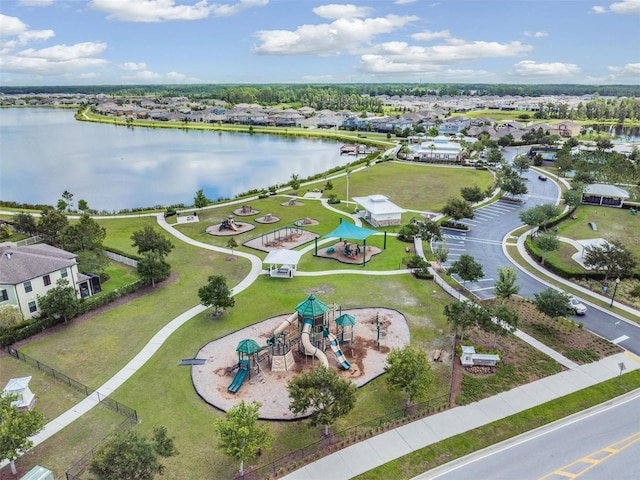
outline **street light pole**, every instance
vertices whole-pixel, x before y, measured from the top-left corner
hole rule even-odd
[[[613,291],[610,307],[614,307],[613,306],[614,301],[618,286],[621,280],[620,280],[619,276],[615,281],[614,291]]]

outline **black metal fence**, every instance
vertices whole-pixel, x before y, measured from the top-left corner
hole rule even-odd
[[[15,358],[23,361],[29,365],[41,371],[74,389],[86,396],[96,393],[99,402],[109,408],[126,417],[137,424],[138,418],[136,410],[129,407],[106,396],[101,395],[100,393],[75,380],[51,367],[25,354],[14,348],[8,347],[8,353]]]
[[[448,394],[430,399],[425,403],[414,404],[409,407],[387,413],[387,414],[335,433],[319,441],[292,452],[270,463],[251,469],[246,469],[243,476],[236,475],[236,479],[251,480],[259,480],[267,478],[276,478],[356,442],[361,441],[401,425],[427,416],[435,412],[440,411],[448,407]]]

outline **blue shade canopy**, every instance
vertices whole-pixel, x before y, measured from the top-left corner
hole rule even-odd
[[[336,229],[323,236],[323,238],[333,238],[331,237],[345,238],[357,240],[365,240],[369,236],[380,233],[374,230],[362,227],[357,226],[353,224],[343,221]]]
[[[299,304],[296,308],[297,312],[304,318],[315,318],[323,315],[328,309],[327,305],[321,301],[317,299],[314,295],[310,295],[307,299]]]

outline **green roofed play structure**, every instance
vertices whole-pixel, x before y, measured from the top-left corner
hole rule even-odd
[[[232,393],[237,393],[247,376],[251,378],[250,370],[252,360],[259,374],[260,364],[258,356],[259,352],[266,347],[260,347],[257,342],[251,339],[246,339],[241,341],[240,341],[236,349],[238,353],[238,362],[236,366],[238,370],[232,382],[228,387],[228,391]]]

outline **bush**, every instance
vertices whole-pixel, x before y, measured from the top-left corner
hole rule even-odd
[[[338,204],[341,202],[339,198],[338,198],[336,194],[332,194],[329,196],[328,203],[329,204]]]

